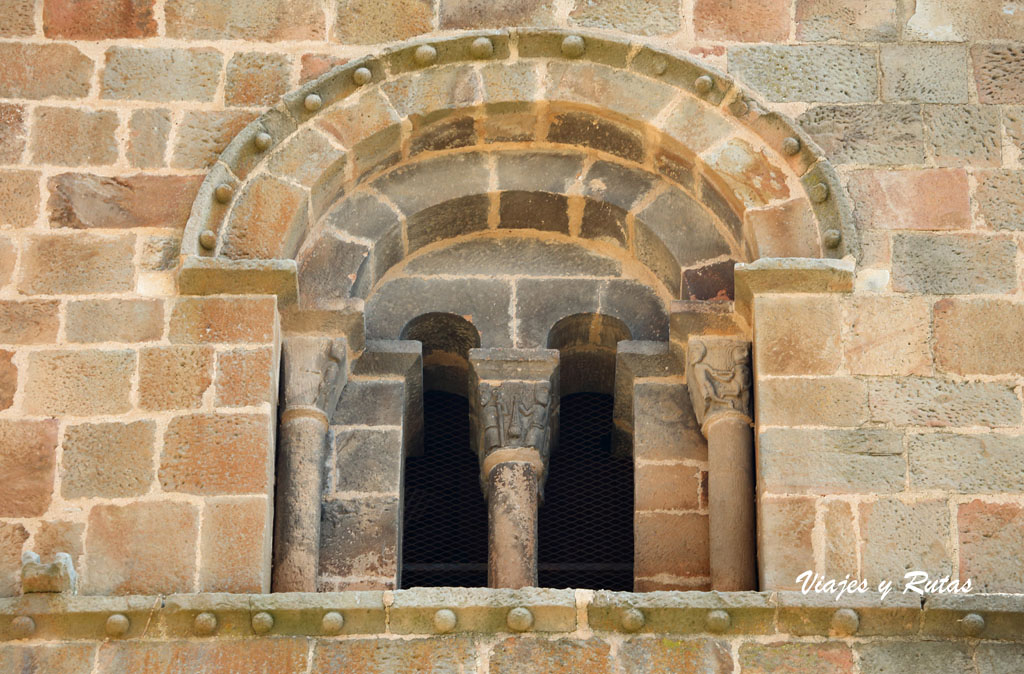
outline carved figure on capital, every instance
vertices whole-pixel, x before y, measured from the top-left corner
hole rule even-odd
[[[485,453],[504,447],[532,447],[544,454],[548,445],[551,396],[550,383],[511,382],[495,385],[483,381],[479,386],[479,399],[480,403],[479,422],[483,432],[483,449]]]
[[[748,342],[724,338],[690,338],[688,348],[687,383],[698,421],[702,424],[709,418],[720,412],[737,412],[747,416],[751,416],[751,404],[752,374],[750,364],[750,347]]]

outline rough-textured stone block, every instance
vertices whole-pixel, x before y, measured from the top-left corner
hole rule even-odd
[[[737,0],[727,3],[723,3],[716,0],[695,0],[693,15],[694,26],[698,39],[750,42],[777,42],[786,40],[789,34],[790,18],[790,4],[782,0]]]
[[[121,342],[128,343],[158,340],[162,336],[164,327],[164,315],[163,302],[159,300],[131,299],[73,301],[68,303],[65,330],[68,341],[88,343],[101,342]]]
[[[810,134],[834,162],[862,164],[924,164],[923,124],[919,105],[880,105],[824,106],[815,107],[800,115],[798,121],[805,131]]]
[[[1021,405],[1010,384],[995,382],[961,382],[919,377],[908,377],[899,379],[880,378],[869,381],[869,401],[873,420],[901,425],[923,425],[935,427],[958,426],[1017,426],[1022,422]]]
[[[1019,250],[1017,243],[1010,239],[974,234],[943,235],[935,234],[896,234],[892,242],[892,286],[895,291],[937,294],[1011,293],[1018,289],[1019,283],[1016,260]]]
[[[983,434],[963,435],[944,433],[909,435],[908,445],[911,488],[944,490],[963,493],[979,493],[1024,492],[1024,462],[1020,455],[1020,448],[1024,446],[1024,435]]]
[[[678,4],[671,0],[654,0],[639,4],[624,0],[594,0],[578,3],[570,15],[570,23],[589,27],[615,29],[636,35],[652,35],[676,33],[680,26],[680,13]]]
[[[5,487],[0,493],[0,517],[37,517],[43,515],[49,506],[53,489],[57,440],[57,423],[55,419],[44,421],[20,421],[4,419],[0,421],[0,472],[4,475]]]
[[[269,590],[270,568],[270,509],[265,497],[229,501],[217,500],[207,504],[204,509],[200,547],[201,563],[198,588],[200,592],[265,593]]]
[[[405,272],[416,275],[446,274],[455,268],[465,275],[554,276],[620,276],[622,266],[614,259],[600,255],[573,244],[529,237],[502,237],[498,238],[479,238],[453,243],[445,247],[410,260],[404,268]]]
[[[848,377],[823,377],[801,378],[766,378],[758,381],[757,408],[758,424],[770,426],[860,426],[868,419],[867,390],[863,381]]]
[[[268,488],[269,472],[268,462],[272,462],[272,423],[266,415],[197,414],[172,418],[165,435],[159,477],[164,490],[206,495],[239,494],[264,494]]]
[[[252,106],[262,106],[273,105],[289,89],[291,68],[291,63],[288,56],[280,54],[270,54],[259,52],[242,52],[234,55],[226,66],[225,101],[226,105]]]
[[[50,195],[47,207],[52,225],[81,229],[98,228],[170,227],[182,228],[188,218],[191,204],[202,180],[201,176],[158,176],[141,174],[124,176],[114,178],[80,173],[63,173],[48,179]]]
[[[232,350],[219,353],[217,360],[215,405],[220,406],[255,406],[275,401],[277,393],[277,380],[274,353],[270,348],[249,350]]]
[[[318,306],[331,301],[352,296],[365,296],[372,281],[370,251],[365,244],[341,239],[336,233],[328,230],[315,238],[297,260],[298,268],[299,291],[303,303],[312,306]]]
[[[833,374],[841,363],[840,333],[841,321],[838,299],[825,295],[804,295],[800,296],[764,295],[755,300],[755,360],[759,373],[781,375],[814,374]]]
[[[238,204],[231,212],[228,230],[223,246],[223,255],[232,258],[258,258],[262,259],[287,258],[294,255],[299,245],[307,220],[308,192],[299,186],[262,174],[249,181],[237,199]]]
[[[652,119],[667,107],[676,96],[676,90],[667,86],[622,70],[592,63],[557,60],[548,65],[545,90],[548,97],[554,100],[596,106],[633,120]]]
[[[92,669],[96,648],[94,644],[65,643],[56,644],[36,645],[15,645],[0,647],[0,667],[3,671],[16,672],[27,674],[88,674]]]
[[[938,301],[934,308],[935,353],[936,363],[941,370],[964,375],[975,374],[1024,374],[1024,304],[995,300],[972,300],[951,298]]]
[[[174,235],[143,235],[143,241],[139,264],[141,271],[167,271],[176,267],[179,260],[181,239]]]
[[[886,492],[903,491],[906,468],[900,436],[891,431],[880,429],[831,430],[827,429],[769,429],[761,432],[759,438],[759,482],[765,491],[775,493],[813,493],[817,494]]]
[[[209,168],[229,143],[256,115],[250,111],[226,111],[188,111],[177,128],[175,145],[171,159],[171,166],[177,168],[196,169]]]
[[[144,410],[156,410],[193,409],[201,406],[204,394],[212,382],[213,349],[206,346],[175,345],[150,347],[141,350],[139,356],[138,405]]]
[[[823,521],[825,530],[824,543],[824,574],[831,578],[843,578],[847,574],[856,576],[858,567],[857,556],[858,536],[854,527],[854,517],[851,503],[844,501],[827,501],[824,507]]]
[[[565,638],[554,640],[532,638],[510,637],[495,645],[490,655],[489,671],[495,674],[515,674],[522,671],[523,663],[528,662],[542,670],[551,674],[569,674],[583,671],[594,674],[610,674],[616,670],[610,652],[610,645],[605,641],[595,637],[588,640],[582,640]]]
[[[708,516],[694,513],[675,514],[671,513],[637,512],[634,519],[635,535],[635,549],[634,574],[636,578],[666,575],[678,578],[703,577],[710,575]]]
[[[902,45],[882,45],[880,58],[882,75],[882,100],[889,101],[940,103],[966,103],[968,94],[967,52],[965,47],[954,45],[902,44]]]
[[[690,267],[703,260],[729,254],[729,248],[716,226],[714,217],[691,197],[680,190],[670,189],[655,200],[638,215],[638,219],[661,243],[672,255],[679,266]],[[654,251],[642,248],[638,240],[637,254],[642,260],[654,258]],[[638,230],[642,227],[638,221]]]
[[[289,138],[288,142],[279,147],[267,161],[268,169],[276,175],[289,178],[311,188],[320,182],[325,174],[344,167],[346,155],[328,140],[322,132],[312,128],[304,128]]]
[[[53,300],[31,300],[27,301],[5,300],[0,302],[0,343],[11,344],[51,344],[56,342],[60,319],[60,303]]]
[[[25,36],[32,35],[35,31],[34,17],[35,13],[35,0],[0,0],[0,36],[5,37]]]
[[[502,3],[493,3],[482,0],[440,0],[440,29],[493,28],[511,26],[549,25],[554,17],[554,2],[550,0],[514,0]]]
[[[857,42],[872,42],[895,41],[899,34],[898,0],[797,0],[795,5],[796,35],[799,40],[815,41],[838,40]]]
[[[634,409],[644,410],[642,414],[634,415],[634,451],[636,459],[655,461],[682,460],[707,461],[707,446],[704,437],[700,432],[685,386],[681,384],[653,381],[638,381],[632,391]],[[629,390],[621,394],[630,395]]]
[[[3,213],[0,213],[0,225],[7,225],[15,227],[26,227],[34,224],[39,207],[39,174],[33,171],[11,170],[0,170],[0,199],[6,206]]]
[[[1014,667],[1019,669],[1021,662],[1024,662],[1024,644],[996,643],[983,643],[978,646],[975,652],[975,660],[979,674],[1002,674],[1014,671]]]
[[[314,650],[312,671],[359,671],[368,674],[383,674],[400,671],[447,671],[456,672],[477,670],[477,657],[476,648],[472,641],[465,637],[445,637],[441,639],[387,640],[374,638],[345,640],[319,640]]]
[[[747,643],[741,646],[739,652],[739,662],[743,672],[753,674],[765,674],[781,672],[819,672],[823,674],[852,674],[858,671],[855,666],[853,652],[848,644],[836,642],[824,642],[809,644],[794,643],[766,644]]]
[[[111,99],[135,99],[159,101],[193,100],[206,101],[212,100],[217,88],[223,58],[219,52],[211,49],[174,49],[122,47],[118,46],[107,50],[101,81],[101,97]]]
[[[0,350],[0,411],[10,408],[13,404],[17,388],[18,372],[18,368],[12,361],[14,354],[12,351]]]
[[[891,580],[896,588],[903,588],[904,573],[910,571],[926,571],[932,578],[947,575],[952,571],[949,549],[951,524],[949,510],[945,500],[932,500],[907,503],[894,498],[859,504],[860,529],[862,537],[862,575],[871,584],[883,580]]]
[[[332,69],[333,67],[347,63],[349,59],[339,56],[324,54],[303,54],[301,58],[301,67],[299,79],[299,83],[303,84],[320,76]]]
[[[963,672],[973,671],[973,663],[966,644],[960,643],[895,641],[863,644],[857,646],[861,674],[883,674],[896,671],[917,672],[930,672],[936,674],[959,674]]]
[[[75,47],[68,44],[20,44],[16,42],[0,43],[0,61],[6,65],[0,72],[0,97],[37,99],[52,98],[81,98],[88,95],[94,62]]]
[[[1008,560],[1016,558],[1024,545],[1024,512],[1018,504],[987,503],[978,499],[958,506],[957,517],[960,554],[960,582],[971,579],[974,592],[1022,592],[1022,580]]]
[[[698,510],[699,506],[700,471],[692,466],[680,464],[675,465],[658,463],[660,464],[640,464],[635,467],[635,507],[637,511],[647,510],[670,511]]]
[[[774,101],[837,102],[867,102],[877,99],[878,76],[875,51],[863,48],[833,45],[793,46],[774,46],[734,47],[729,50],[729,71]]]
[[[200,40],[235,39],[261,41],[300,40],[312,40],[323,39],[326,33],[324,10],[320,3],[309,0],[249,0],[225,4],[214,0],[169,0],[166,6],[167,36],[175,38]]]
[[[21,591],[21,572],[22,564],[21,559],[22,549],[29,536],[28,531],[20,524],[16,523],[0,522],[0,597],[17,596]],[[4,653],[0,648],[0,663],[3,663]]]
[[[796,579],[799,574],[815,567],[812,537],[815,521],[815,500],[810,498],[761,499],[758,515],[760,541],[758,553],[762,568],[762,590],[794,589],[798,586]]]
[[[359,500],[327,501],[323,504],[321,526],[320,573],[343,577],[353,577],[396,578],[398,571],[398,533],[400,529],[398,496]]]
[[[165,109],[142,109],[133,111],[129,124],[129,134],[127,152],[128,161],[133,167],[142,168],[157,168],[165,165],[165,156],[171,124],[170,111]]]
[[[0,104],[0,162],[7,164],[15,164],[19,162],[27,140],[27,117],[25,107],[21,105],[9,104]]]
[[[157,26],[154,14],[154,0],[88,0],[84,2],[72,0],[45,0],[43,7],[43,32],[46,37],[76,40],[97,40],[117,38],[133,38],[152,37],[157,34]]]
[[[978,181],[975,197],[981,215],[991,228],[1002,230],[1024,230],[1024,171],[1014,170],[992,170],[990,171],[978,171],[974,174]]]
[[[42,235],[29,240],[22,262],[22,278],[19,286],[21,291],[28,294],[80,294],[127,291],[132,289],[133,281],[134,235],[112,236],[87,236]]]
[[[731,652],[727,643],[709,639],[636,638],[625,641],[619,648],[619,658],[628,672],[700,672],[704,674],[726,674],[733,671]]]
[[[555,117],[550,126],[547,139],[553,142],[574,145],[582,145],[613,154],[628,160],[640,162],[644,155],[644,142],[639,133],[600,117],[580,112],[566,112]]]
[[[1006,134],[1009,138],[1011,147],[1015,146],[1024,152],[1024,105],[1018,105],[1014,106],[1002,106],[1002,112],[1003,122]]]
[[[80,351],[40,351],[29,353],[24,405],[29,414],[68,414],[81,416],[123,413],[130,408],[131,379],[136,367],[136,353],[128,350],[111,351],[84,350]]]
[[[887,229],[920,229],[924,230],[969,229],[972,223],[968,178],[965,171],[950,169],[926,169],[903,171],[879,170],[854,171],[850,173],[848,188],[860,226]]]
[[[191,297],[178,299],[172,311],[170,326],[170,341],[180,343],[232,342],[241,343],[249,342],[264,343],[270,342],[275,332],[276,317],[276,303],[273,297],[254,298],[230,297]]]
[[[980,45],[972,48],[971,56],[974,69],[974,76],[978,89],[978,99],[980,103],[988,103],[1003,104],[1024,103],[1024,48],[1019,45],[1000,45],[984,46]]]
[[[904,32],[906,39],[938,41],[1017,40],[1024,29],[1024,18],[1015,6],[998,0],[981,0],[977,2],[965,3],[955,0],[918,0],[907,8],[914,10],[906,24]]]
[[[846,330],[844,340],[847,367],[853,374],[888,375],[930,374],[932,365],[930,344],[931,312],[928,301],[921,298],[891,296],[853,295],[844,304]]]
[[[517,229],[527,228],[545,231],[552,231],[568,234],[568,205],[566,196],[542,192],[508,191],[500,195],[499,217],[500,221],[499,227]]]
[[[81,582],[81,591],[86,594],[166,594],[192,591],[196,560],[195,550],[198,542],[198,515],[194,506],[186,503],[152,501],[117,505],[97,505],[90,511],[87,529],[86,571]]]
[[[790,196],[786,173],[780,169],[764,149],[756,148],[745,140],[734,138],[704,156],[705,160],[714,171],[719,186],[713,188],[709,180],[702,181],[702,195],[707,206],[738,234],[740,220],[738,215],[733,215],[736,211],[736,204],[742,207],[757,207],[765,205],[772,201],[784,199]]]
[[[108,423],[72,425],[66,429],[63,444],[61,480],[61,492],[64,498],[86,498],[93,497],[124,498],[142,495],[149,491],[153,478],[153,458],[156,424],[152,421],[139,421],[130,423]]]
[[[401,489],[402,464],[403,460],[402,432],[400,428],[379,429],[334,427],[333,468],[333,487],[336,492],[393,492],[397,494]]]
[[[335,0],[337,16],[347,17],[342,21],[336,21],[331,35],[335,40],[344,44],[372,44],[399,41],[431,31],[433,22],[435,0],[391,0],[384,2],[377,0]]]
[[[922,109],[926,132],[926,148],[929,157],[939,166],[956,166],[968,164],[972,166],[1000,166],[1002,159],[1000,120],[1001,115],[998,107],[983,105],[944,106],[927,106]]]
[[[13,276],[17,253],[14,243],[10,237],[4,236],[0,236],[0,287],[8,285],[11,281]]]

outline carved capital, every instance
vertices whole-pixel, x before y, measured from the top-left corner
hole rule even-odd
[[[315,408],[328,417],[333,413],[347,379],[346,356],[347,352],[345,339],[309,336],[296,336],[284,339],[282,350],[284,409]]]
[[[551,432],[550,425],[552,398],[551,384],[547,382],[514,381],[497,384],[490,382],[480,382],[477,388],[476,411],[481,435],[479,449],[483,457],[500,448],[530,447],[536,450],[544,460],[548,457]]]
[[[750,342],[730,338],[710,337],[691,337],[688,341],[686,375],[688,388],[696,417],[702,428],[706,429],[709,421],[721,414],[742,415],[749,423],[752,413],[751,403],[752,373],[750,362]]]

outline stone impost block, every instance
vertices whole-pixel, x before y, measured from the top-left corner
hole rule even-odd
[[[807,258],[763,258],[751,263],[737,263],[735,269],[736,299],[736,312],[750,324],[753,301],[755,295],[777,293],[847,293],[853,290],[854,271],[855,263],[851,257],[840,260]]]
[[[53,563],[42,563],[38,554],[31,551],[25,551],[22,556],[22,590],[23,594],[38,593],[69,593],[73,594],[77,592],[77,575],[73,566],[71,556],[65,552],[59,552],[55,554]]]
[[[622,613],[630,609],[638,609],[643,612],[645,621],[638,631],[642,633],[709,633],[708,614],[714,611],[726,611],[730,623],[725,629],[725,634],[771,634],[775,632],[774,619],[776,608],[776,599],[774,593],[738,592],[673,592],[625,593],[598,591],[588,609],[589,625],[596,630],[617,631],[621,629]]]
[[[638,379],[649,377],[682,377],[684,373],[683,363],[665,342],[622,340],[616,344],[613,420],[615,427],[615,435],[616,451],[627,455],[632,453],[634,427],[634,385]]]
[[[297,268],[295,260],[288,259],[260,260],[237,260],[188,256],[183,261],[178,277],[179,292],[184,295],[217,295],[221,294],[258,295],[277,295],[282,305],[296,302],[298,297]]]
[[[416,588],[394,592],[394,602],[390,610],[390,630],[397,634],[437,634],[434,617],[438,610],[447,608],[453,610],[456,616],[456,624],[451,631],[455,633],[474,632],[488,633],[508,632],[507,615],[511,607],[525,607],[534,615],[530,632],[570,632],[576,629],[576,605],[573,591],[538,588],[508,589],[466,588]]]

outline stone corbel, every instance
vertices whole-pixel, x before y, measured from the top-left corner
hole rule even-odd
[[[319,553],[321,488],[329,422],[347,380],[347,344],[343,338],[303,336],[285,338],[282,353],[283,396],[281,407],[278,457],[273,576],[272,585],[275,592],[316,591]]]

